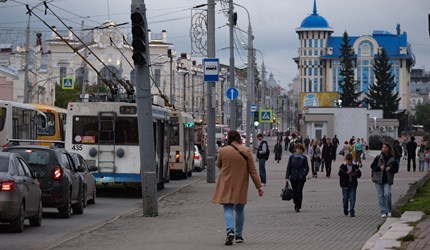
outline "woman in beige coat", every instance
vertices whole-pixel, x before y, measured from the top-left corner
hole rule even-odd
[[[214,193],[212,199],[212,203],[224,205],[224,217],[226,225],[227,237],[224,245],[232,245],[235,237],[237,243],[243,243],[242,233],[244,221],[244,207],[247,202],[247,198],[249,181],[249,175],[258,191],[259,196],[263,196],[263,187],[253,161],[253,157],[249,149],[241,144],[241,135],[236,131],[230,131],[228,134],[228,145],[220,149],[218,153],[218,158],[216,164],[220,172]],[[234,217],[234,210],[236,214]]]

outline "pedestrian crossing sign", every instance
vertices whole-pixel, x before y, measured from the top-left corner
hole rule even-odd
[[[263,122],[271,122],[272,120],[272,110],[260,110],[260,123]]]
[[[62,81],[62,89],[74,89],[74,79],[71,77],[63,77],[61,83]]]

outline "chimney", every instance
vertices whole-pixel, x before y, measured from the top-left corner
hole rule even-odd
[[[167,31],[166,30],[162,30],[162,42],[167,43]]]
[[[36,46],[41,46],[42,44],[42,33],[36,33]]]
[[[396,29],[397,35],[400,35],[401,33],[400,24],[397,24]]]
[[[152,33],[150,29],[148,29],[148,43],[151,43],[152,39],[152,36],[151,38],[152,34]]]

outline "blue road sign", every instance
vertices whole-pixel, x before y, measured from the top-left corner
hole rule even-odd
[[[207,82],[214,82],[219,81],[219,59],[217,58],[205,58],[203,59],[204,77],[204,81]]]
[[[260,110],[260,122],[271,122],[272,120],[272,110]]]
[[[62,89],[74,89],[74,79],[71,77],[63,77],[62,80]]]
[[[233,100],[237,99],[239,94],[238,90],[236,88],[232,87],[231,87],[227,90],[226,94],[228,99]]]
[[[250,111],[252,112],[256,112],[257,109],[256,104],[251,104],[250,107]]]

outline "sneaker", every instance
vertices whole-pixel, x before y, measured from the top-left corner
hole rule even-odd
[[[243,243],[244,241],[243,237],[239,236],[236,236],[235,238],[235,242],[238,243]]]
[[[299,208],[295,208],[295,212],[300,212],[300,209]]]
[[[348,215],[348,210],[344,210],[344,215],[348,216],[346,215]]]
[[[350,217],[355,217],[355,214],[354,213],[350,213]]]
[[[234,232],[232,231],[230,231],[227,235],[225,242],[225,245],[231,245],[233,244],[234,236]]]
[[[381,217],[383,218],[387,218],[387,214],[382,214]]]
[[[388,212],[387,215],[388,217],[392,217],[392,213],[390,212]]]

